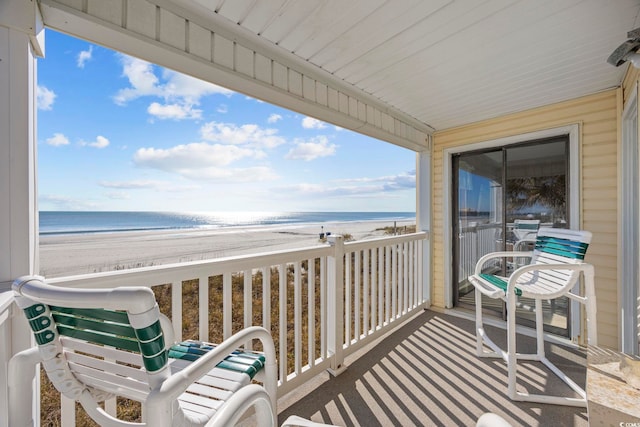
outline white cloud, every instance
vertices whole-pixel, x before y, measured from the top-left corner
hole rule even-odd
[[[208,180],[230,182],[235,183],[260,182],[273,180],[279,177],[272,169],[265,166],[257,166],[259,167],[239,168],[221,168],[213,167],[198,169],[185,169],[180,171],[180,174],[187,178],[197,180]]]
[[[228,111],[228,106],[224,104],[220,104],[216,111],[219,113],[224,114],[226,114]]]
[[[121,89],[114,97],[114,101],[119,105],[123,105],[132,100],[142,96],[161,96],[161,91],[158,86],[159,80],[154,73],[153,65],[145,61],[139,60],[128,56],[122,55],[121,60],[123,67],[123,76],[129,80],[130,88]]]
[[[105,196],[110,199],[117,200],[130,200],[132,196],[128,193],[120,191],[118,192],[114,191],[112,192],[108,192],[104,193]]]
[[[280,114],[276,114],[274,113],[269,116],[267,120],[268,123],[275,123],[283,119],[283,118]]]
[[[143,190],[147,189],[154,190],[158,190],[166,192],[179,192],[197,189],[201,188],[196,185],[192,185],[176,184],[169,181],[147,180],[132,180],[130,181],[100,181],[98,184],[103,187],[121,190]]]
[[[289,186],[281,187],[278,193],[302,198],[335,197],[362,197],[366,198],[377,197],[391,197],[396,192],[407,190],[415,190],[415,171],[391,176],[374,177],[372,178],[367,177],[345,180],[340,180],[332,182],[328,184],[321,184],[301,183]]]
[[[202,116],[202,110],[194,109],[192,105],[180,104],[168,104],[162,105],[156,102],[152,102],[147,109],[147,112],[151,115],[159,119],[171,119],[175,120],[192,119],[200,119]]]
[[[155,188],[159,185],[159,181],[145,180],[133,180],[131,181],[100,181],[99,184],[100,186],[108,188],[121,189],[142,189]]]
[[[92,59],[92,54],[93,46],[89,46],[89,50],[82,51],[78,54],[77,59],[77,66],[80,68],[84,68],[86,62]]]
[[[323,122],[314,118],[307,116],[303,118],[302,123],[302,127],[306,129],[322,129],[326,127],[326,124]]]
[[[40,110],[51,110],[54,102],[57,95],[51,90],[42,85],[37,85],[37,108]]]
[[[82,140],[79,145],[92,147],[100,149],[105,148],[110,145],[110,143],[108,139],[100,135],[96,137],[96,140],[91,142],[83,141]]]
[[[306,161],[310,161],[317,158],[335,155],[337,145],[331,144],[326,136],[318,136],[308,141],[294,140],[295,146],[286,154],[285,158],[290,159],[301,159]]]
[[[176,146],[169,149],[143,148],[136,151],[133,158],[135,164],[139,166],[146,167],[168,171],[177,171],[191,168],[196,169],[200,169],[214,166],[218,167],[228,165],[233,162],[243,158],[261,156],[256,154],[255,150],[230,145],[212,144],[202,142]]]
[[[396,175],[369,178],[346,179],[335,181],[339,184],[346,185],[363,185],[369,188],[381,188],[385,191],[397,191],[407,189],[414,189],[416,182],[416,174],[415,170],[414,170]]]
[[[156,97],[164,100],[164,105],[157,102],[152,103],[148,109],[149,114],[161,119],[200,119],[202,111],[194,108],[199,105],[201,98],[210,95],[221,94],[225,96],[231,96],[234,92],[221,87],[192,77],[169,70],[164,69],[160,78],[156,74],[156,67],[145,61],[124,55],[120,55],[123,71],[123,76],[128,79],[129,86],[118,91],[113,98],[115,103],[119,105],[126,105],[129,101],[143,97]]]
[[[55,133],[53,136],[45,140],[46,144],[53,146],[58,146],[69,145],[70,142],[66,136],[60,133]]]
[[[136,151],[133,158],[134,163],[140,167],[150,168],[178,174],[192,180],[210,180],[236,182],[251,182],[275,179],[276,175],[270,168],[263,166],[244,168],[232,168],[228,167],[231,163],[248,158],[260,158],[265,154],[261,151],[234,145],[211,144],[204,142],[176,146],[169,149],[143,148]]]
[[[39,204],[41,209],[62,210],[92,210],[100,207],[97,203],[83,199],[79,199],[62,195],[53,195],[43,194],[38,197]]]
[[[200,131],[203,139],[207,141],[223,143],[223,144],[244,145],[248,145],[257,148],[273,148],[286,142],[284,138],[277,135],[278,129],[262,128],[255,124],[246,124],[239,126],[232,123],[209,122],[202,126]]]

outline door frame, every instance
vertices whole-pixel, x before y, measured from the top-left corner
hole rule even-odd
[[[453,295],[451,283],[453,263],[452,244],[453,233],[452,214],[452,204],[451,195],[453,190],[452,185],[452,155],[473,151],[506,146],[535,140],[568,135],[569,139],[569,173],[568,177],[569,197],[567,201],[569,207],[568,211],[569,221],[572,229],[579,229],[581,225],[580,221],[581,203],[580,142],[581,126],[577,123],[564,126],[488,140],[475,142],[461,146],[452,147],[443,150],[443,195],[445,195],[443,202],[443,222],[444,296],[445,308],[453,308]],[[571,305],[570,334],[572,339],[580,335],[580,311],[577,302],[572,300]]]

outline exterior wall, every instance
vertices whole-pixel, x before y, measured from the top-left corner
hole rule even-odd
[[[614,89],[574,100],[535,109],[465,126],[436,132],[433,139],[432,164],[433,191],[432,198],[433,213],[432,234],[432,304],[437,307],[445,307],[445,274],[443,235],[444,227],[451,227],[450,220],[444,217],[444,204],[449,194],[443,194],[444,182],[443,158],[445,149],[548,129],[580,124],[580,163],[581,167],[579,228],[591,231],[594,237],[586,260],[595,265],[598,323],[598,339],[600,345],[618,348],[617,246],[618,194],[617,164],[618,158],[618,130],[621,90]]]

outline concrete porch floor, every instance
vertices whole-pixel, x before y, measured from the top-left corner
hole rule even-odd
[[[499,414],[514,426],[588,426],[587,409],[543,404],[514,402],[506,397],[507,377],[506,364],[501,360],[475,357],[475,338],[473,321],[428,310],[410,320],[395,331],[347,358],[347,370],[334,379],[326,372],[278,401],[279,424],[292,414],[315,421],[344,426],[474,426],[477,418],[487,411]],[[548,393],[575,397],[574,392],[539,362],[520,362],[518,368],[518,390],[526,389],[532,393]],[[547,357],[576,382],[584,387],[586,371],[586,352],[554,344],[546,343]],[[535,342],[533,338],[518,335],[518,352],[535,352]],[[488,333],[497,344],[504,348],[507,331],[487,326]]]

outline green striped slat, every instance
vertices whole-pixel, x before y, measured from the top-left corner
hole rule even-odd
[[[58,326],[62,325],[78,329],[91,330],[89,331],[100,332],[111,335],[130,338],[137,338],[134,330],[128,323],[123,325],[105,321],[73,316],[71,315],[64,315],[54,312],[53,317]]]
[[[50,306],[50,311],[61,313],[100,320],[109,321],[129,325],[129,321],[127,313],[124,311],[117,311],[102,309],[85,309],[62,307],[54,306]]]
[[[161,351],[161,352],[151,357],[143,356],[143,361],[145,368],[149,372],[154,372],[166,366],[168,359],[168,351]]]
[[[133,352],[140,353],[139,343],[137,339],[132,339],[89,330],[77,329],[62,325],[58,325],[58,330],[59,334],[95,343],[114,347],[119,349],[128,350]]]
[[[34,332],[34,336],[36,341],[39,345],[44,345],[49,343],[54,340],[55,336],[54,332],[50,330],[44,330],[43,332],[39,332],[39,333]]]
[[[217,367],[238,372],[242,372],[247,374],[252,378],[263,368],[266,360],[264,355],[256,353],[239,351],[234,351],[217,365]],[[200,343],[186,341],[172,346],[169,351],[169,358],[194,361],[216,347],[211,345]]]
[[[31,328],[34,332],[38,332],[49,327],[51,325],[52,321],[50,317],[48,316],[39,316],[37,317],[28,321]]]
[[[145,328],[135,329],[130,326],[128,317],[126,312],[100,309],[79,309],[60,307],[50,307],[57,325],[60,334],[95,343],[114,347],[120,349],[140,353],[143,357],[143,362],[147,371],[154,372],[166,365],[168,359],[161,327],[159,320]]]
[[[45,311],[45,305],[43,304],[35,304],[31,306],[24,309],[23,310],[27,318],[28,319],[32,319],[43,314]]]
[[[159,319],[155,323],[147,327],[139,329],[135,329],[135,333],[138,339],[143,342],[154,340],[162,334],[162,330],[161,325]]]
[[[547,236],[538,236],[536,243],[535,249],[539,251],[574,259],[584,260],[585,255],[588,247],[588,243],[572,241],[572,240],[558,238]]]
[[[35,304],[24,309],[23,310],[28,320],[29,325],[34,334],[34,337],[38,345],[44,345],[53,341],[55,337],[55,333],[51,329],[52,320],[50,316],[46,314],[46,306],[42,304]]]
[[[483,279],[506,292],[508,287],[508,283],[504,280],[499,277],[493,275],[487,274],[480,274],[479,276]],[[515,294],[519,296],[522,295],[522,291],[518,288],[516,286],[515,290]]]

